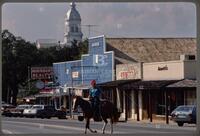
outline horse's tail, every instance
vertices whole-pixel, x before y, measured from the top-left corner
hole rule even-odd
[[[113,122],[116,123],[118,122],[121,114],[121,112],[119,112],[118,108],[114,107],[113,112]]]

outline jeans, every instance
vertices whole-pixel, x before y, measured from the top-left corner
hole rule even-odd
[[[93,97],[91,100],[92,108],[94,112],[94,115],[100,115],[100,101],[99,97]]]

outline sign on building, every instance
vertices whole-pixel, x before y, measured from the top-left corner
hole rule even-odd
[[[82,55],[82,67],[83,65],[82,72],[83,84],[85,85],[89,85],[91,80],[96,80],[97,83],[101,83],[110,81],[114,80],[114,52],[112,51],[107,52],[105,49],[106,47],[105,38],[104,36],[101,36],[97,37],[89,38],[89,49],[88,54],[84,55]]]
[[[53,78],[53,67],[31,67],[31,79],[43,79],[46,80],[44,79],[48,80]]]
[[[77,71],[73,72],[72,73],[72,78],[78,78],[79,76],[79,72]]]
[[[120,64],[116,66],[116,76],[117,80],[121,80],[134,79],[141,79],[141,63],[135,63],[133,64]]]

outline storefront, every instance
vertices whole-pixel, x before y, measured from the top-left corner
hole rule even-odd
[[[103,36],[99,36],[97,37],[89,38],[89,41],[88,54],[86,54],[82,55],[81,60],[72,61],[64,62],[53,63],[53,66],[55,77],[57,77],[57,82],[62,86],[70,87],[85,86],[89,86],[91,80],[96,80],[97,83],[109,82],[114,80],[114,52],[112,51],[106,52],[105,47],[106,46],[105,41],[105,37]]]

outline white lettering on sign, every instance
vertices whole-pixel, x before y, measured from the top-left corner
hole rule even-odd
[[[68,74],[69,74],[69,69],[65,69],[65,73]]]
[[[100,45],[99,42],[94,42],[96,43],[92,43],[92,47],[95,47]]]
[[[93,55],[93,65],[96,66],[105,66],[109,63],[106,62],[106,58],[109,56],[106,55]]]

